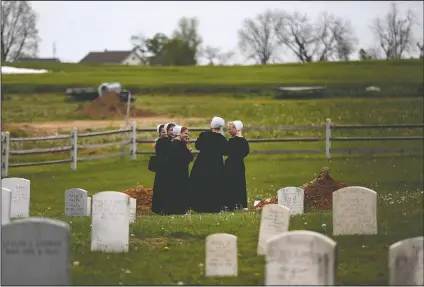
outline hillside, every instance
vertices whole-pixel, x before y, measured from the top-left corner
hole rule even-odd
[[[124,87],[136,92],[159,92],[208,93],[241,91],[242,92],[255,92],[265,90],[274,89],[280,86],[292,86],[325,85],[339,91],[360,90],[369,85],[389,87],[392,93],[397,93],[401,90],[405,93],[410,93],[422,92],[423,82],[423,60],[394,60],[390,61],[364,61],[302,64],[285,64],[261,66],[229,66],[163,67],[121,66],[115,65],[89,65],[58,63],[24,63],[6,64],[11,66],[52,70],[51,74],[26,75],[2,75],[3,91],[13,93],[32,93],[63,92],[67,87],[90,86],[97,86],[103,82],[121,82]]]

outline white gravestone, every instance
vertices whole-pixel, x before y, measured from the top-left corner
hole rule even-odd
[[[130,204],[129,208],[130,218],[130,223],[132,223],[136,221],[136,214],[137,200],[133,198],[130,197]]]
[[[290,217],[290,211],[288,207],[282,206],[278,204],[271,204],[267,205],[264,205],[262,209],[261,220],[257,252],[258,255],[264,255],[266,242],[274,236],[284,232],[288,232]]]
[[[265,285],[334,285],[335,277],[335,252],[336,242],[326,236],[315,232],[303,230],[297,230],[284,233],[277,235],[269,240],[266,247],[265,254],[266,263],[265,270]]]
[[[33,286],[64,285],[72,285],[71,281],[70,262],[71,235],[69,225],[60,221],[47,218],[30,218],[13,221],[2,226],[2,255],[3,265],[1,263],[2,285],[29,285]]]
[[[11,207],[12,193],[9,189],[2,187],[2,205],[1,203],[2,211],[2,224],[8,223],[10,221]]]
[[[91,213],[91,197],[87,197],[87,215],[89,216]]]
[[[302,188],[296,187],[287,187],[280,189],[278,192],[278,204],[285,206],[289,208],[292,215],[303,214],[304,212],[304,191]]]
[[[92,200],[92,214],[91,249],[92,251],[115,252],[128,252],[129,246],[129,196],[121,192],[105,191],[93,195]]]
[[[2,186],[12,191],[11,215],[11,218],[16,218],[29,217],[30,195],[30,180],[23,178],[3,178],[2,181]]]
[[[237,276],[238,272],[237,241],[237,237],[233,235],[224,233],[217,233],[206,236],[206,253],[205,276]]]
[[[79,188],[72,188],[65,191],[65,216],[86,216],[90,214],[87,214],[87,191],[83,189]]]
[[[424,236],[411,238],[396,242],[389,247],[389,258],[388,262],[389,266],[389,285],[409,285],[424,286],[423,246],[424,242]]]
[[[363,187],[353,186],[340,189],[332,193],[333,205],[333,235],[373,235],[377,234],[377,193],[374,191]]]

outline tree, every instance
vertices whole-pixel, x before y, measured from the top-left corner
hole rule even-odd
[[[292,51],[301,62],[324,61],[328,61],[332,59],[345,60],[349,60],[349,56],[353,53],[357,40],[352,28],[350,21],[344,20],[326,12],[322,13],[314,24],[308,18],[306,14],[301,14],[297,12],[290,14],[284,11],[276,11],[275,31],[280,43]]]
[[[415,17],[412,11],[408,10],[405,16],[400,15],[400,13],[397,7],[396,3],[391,3],[391,11],[382,19],[378,17],[372,23],[371,29],[378,41],[381,48],[384,52],[386,59],[400,59],[407,52],[411,51],[414,47],[414,38],[412,29],[415,24]]]
[[[226,51],[228,52],[223,52],[219,54],[218,54],[217,58],[220,65],[228,65],[228,62],[235,56],[235,52],[233,51]]]
[[[38,46],[40,39],[38,35],[38,31],[36,26],[37,22],[37,16],[28,1],[1,1],[1,27],[0,31],[1,35],[1,62],[15,61],[25,57],[35,57],[38,51]]]
[[[274,16],[272,12],[268,10],[261,14],[257,15],[255,19],[244,19],[243,26],[238,32],[239,40],[239,46],[242,52],[247,55],[247,59],[253,59],[262,64],[267,64],[275,53],[278,45],[274,30]]]
[[[420,44],[420,42],[417,42],[417,46],[420,52],[419,57],[420,59],[424,59],[424,45],[422,39]]]
[[[202,38],[200,36],[198,32],[199,21],[195,18],[190,18],[182,17],[178,23],[178,28],[174,31],[173,35],[173,39],[174,43],[181,42],[177,45],[181,49],[185,49],[185,55],[189,57],[186,62],[191,64],[188,65],[197,64],[197,57],[200,50],[200,46],[202,42]]]
[[[201,53],[206,60],[207,60],[209,65],[214,65],[215,63],[214,61],[219,59],[220,53],[220,48],[217,47],[207,46],[202,50],[202,53]]]

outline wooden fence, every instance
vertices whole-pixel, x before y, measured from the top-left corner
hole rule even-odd
[[[73,129],[70,135],[61,135],[42,137],[33,137],[11,138],[9,132],[3,132],[1,136],[1,173],[2,177],[8,176],[8,167],[15,167],[45,165],[51,164],[70,163],[71,170],[76,170],[78,161],[79,162],[129,155],[133,161],[136,159],[137,154],[154,154],[154,150],[151,147],[150,151],[137,151],[137,143],[153,143],[153,139],[145,140],[137,139],[137,132],[156,132],[156,128],[137,128],[135,122],[131,122],[130,128],[126,129],[112,130],[99,132],[83,133],[79,134],[76,128]],[[325,138],[319,137],[273,138],[267,139],[248,139],[248,143],[287,142],[325,142],[325,150],[318,149],[294,150],[252,150],[250,154],[325,154],[326,158],[330,159],[332,154],[355,154],[360,153],[364,154],[391,153],[418,152],[423,151],[423,148],[399,148],[395,149],[391,148],[343,148],[331,149],[331,142],[354,141],[402,141],[423,140],[424,136],[384,137],[332,137],[332,131],[342,130],[363,129],[387,129],[391,128],[402,129],[422,129],[424,124],[392,124],[370,125],[333,125],[328,118],[325,126],[299,126],[263,127],[247,127],[243,130],[278,130],[283,131],[322,130],[325,134]],[[51,153],[70,151],[70,157],[65,159],[36,162],[15,163],[9,164],[9,156],[44,154]],[[44,148],[24,150],[9,150],[10,143],[55,140],[60,140],[69,139],[69,145],[50,148]],[[82,145],[78,144],[78,139],[82,138],[104,136],[114,134],[122,134],[122,141],[99,144]],[[121,146],[123,151],[116,153],[85,157],[78,157],[78,151],[84,149],[103,148],[113,146]],[[206,128],[190,128],[190,131],[202,131]],[[130,146],[129,153],[125,147],[129,145]],[[199,151],[193,151],[194,155]],[[190,140],[191,143],[196,140]]]

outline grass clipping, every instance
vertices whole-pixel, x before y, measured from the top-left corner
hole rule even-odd
[[[121,102],[119,94],[115,92],[107,92],[102,97],[98,97],[86,106],[83,110],[83,114],[87,115],[91,118],[107,118],[122,117],[126,115],[127,107],[127,102]],[[137,109],[131,104],[130,111],[130,117],[141,117],[154,116],[155,114],[149,110],[141,109]]]
[[[122,192],[133,198],[137,200],[136,214],[137,213],[146,213],[151,212],[152,206],[152,200],[153,188],[145,188],[142,186],[138,186],[134,188],[130,188]]]
[[[332,193],[341,188],[349,186],[341,182],[336,181],[332,179],[329,173],[329,168],[324,167],[320,172],[316,178],[310,182],[304,184],[300,187],[304,190],[304,208],[305,212],[324,210],[332,210]],[[267,198],[269,199],[262,200],[255,206],[253,208],[254,210],[261,209],[264,205],[271,204],[278,204],[278,198]]]

